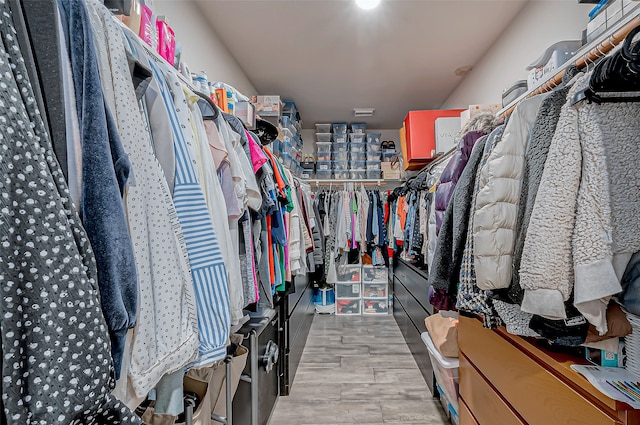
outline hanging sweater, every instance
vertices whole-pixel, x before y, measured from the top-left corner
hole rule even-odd
[[[112,351],[116,373],[119,377],[127,330],[135,325],[138,301],[137,272],[132,244],[122,200],[122,196],[129,177],[131,165],[120,140],[111,112],[105,102],[97,63],[94,36],[84,2],[69,0],[59,0],[61,18],[66,37],[74,83],[82,147],[82,195],[79,207],[80,215],[95,253],[98,271],[98,280],[103,311],[111,333]]]
[[[89,240],[70,197],[63,173],[54,155],[49,137],[37,106],[21,52],[11,34],[15,34],[8,3],[0,1],[0,31],[3,35],[0,45],[0,103],[6,106],[1,109],[0,144],[0,180],[2,188],[0,200],[0,286],[2,293],[0,299],[2,338],[2,393],[3,403],[2,422],[8,425],[81,423],[91,425],[140,424],[140,419],[110,394],[114,384],[108,328],[100,306],[95,259]]]
[[[512,264],[518,203],[520,198],[520,188],[524,164],[524,154],[528,140],[530,128],[537,115],[538,109],[545,95],[540,95],[521,102],[510,116],[501,139],[494,147],[486,164],[481,168],[479,180],[479,191],[477,195],[474,216],[474,256],[477,284],[480,289],[487,290],[505,288],[511,283]]]
[[[640,185],[640,150],[628,148],[637,145],[640,137],[640,103],[609,103],[599,104],[584,102],[573,105],[569,102],[564,106],[548,155],[525,241],[521,266],[521,285],[526,289],[521,309],[531,313],[560,318],[565,316],[564,303],[574,290],[574,305],[602,335],[607,331],[606,307],[611,296],[621,291],[620,279],[632,254],[640,250],[640,201],[637,196],[637,189]],[[590,74],[576,80],[568,95],[568,99],[588,85]]]
[[[122,31],[114,20],[112,14],[97,0],[89,0],[88,6],[99,50],[100,70],[104,85],[110,84],[107,99],[135,171],[135,185],[130,185],[126,198],[126,204],[129,228],[135,241],[134,250],[138,270],[140,303],[136,330],[127,356],[131,356],[129,370],[124,370],[135,397],[143,399],[165,374],[177,371],[193,360],[197,354],[198,336],[194,289],[181,227],[177,219],[170,191],[159,164],[153,154],[151,141],[140,111],[129,70]]]

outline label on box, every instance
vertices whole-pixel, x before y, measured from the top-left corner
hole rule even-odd
[[[272,116],[279,115],[281,111],[281,105],[280,96],[257,96],[256,101],[256,112],[263,115],[268,115]]]

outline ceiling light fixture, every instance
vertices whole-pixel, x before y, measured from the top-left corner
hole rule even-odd
[[[355,0],[356,4],[362,9],[367,10],[371,10],[375,8],[380,4],[381,0]]]
[[[354,108],[353,110],[355,118],[356,117],[370,117],[374,116],[375,108]]]

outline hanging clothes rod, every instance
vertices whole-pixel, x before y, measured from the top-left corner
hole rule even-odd
[[[369,179],[334,179],[332,180],[307,180],[304,182],[310,184],[313,186],[324,186],[337,185],[347,183],[352,183],[356,185],[375,186],[384,186],[388,184],[395,184],[399,185],[403,183],[402,181],[392,181],[380,179],[371,180]]]
[[[605,56],[619,45],[634,28],[640,26],[640,15],[636,14],[620,27],[587,51],[572,61],[565,64],[559,71],[543,84],[534,90],[523,95],[498,113],[498,116],[505,118],[511,114],[519,102],[527,98],[550,91],[561,83],[566,70],[569,66],[574,65],[581,69]]]
[[[442,154],[434,160],[428,164],[423,167],[415,176],[409,178],[405,183],[409,183],[414,180],[418,177],[423,174],[431,171],[436,165],[440,164],[445,161],[450,159],[456,151],[457,147],[455,147],[450,150]]]

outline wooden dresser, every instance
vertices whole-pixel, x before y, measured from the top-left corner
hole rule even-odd
[[[480,320],[460,317],[459,329],[460,365],[460,400],[459,416],[461,425],[611,425],[615,424],[640,425],[640,410],[633,410],[627,405],[608,398],[597,390],[583,377],[571,369],[570,365],[576,363],[576,358],[567,355],[549,352],[526,339],[509,334],[504,329],[490,330],[483,328]]]

